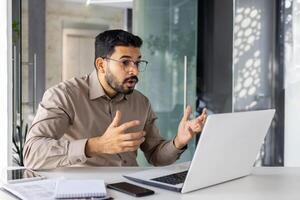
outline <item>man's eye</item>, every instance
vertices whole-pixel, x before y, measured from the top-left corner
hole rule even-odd
[[[141,63],[141,61],[138,61],[135,63],[137,67],[139,67]]]
[[[121,62],[126,66],[129,66],[130,64],[130,60],[125,60]]]

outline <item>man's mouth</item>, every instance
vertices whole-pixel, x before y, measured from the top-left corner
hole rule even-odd
[[[130,88],[136,87],[135,86],[138,81],[138,78],[135,76],[133,77],[132,77],[125,79],[124,83]]]
[[[131,88],[135,86],[137,82],[135,79],[130,79],[125,82],[127,86]]]

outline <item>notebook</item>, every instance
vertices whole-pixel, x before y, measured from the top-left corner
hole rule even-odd
[[[76,180],[62,179],[57,182],[55,191],[55,195],[54,195],[56,199],[65,198],[82,198],[101,197],[105,197],[106,195],[106,188],[103,180],[90,179],[88,180]]]

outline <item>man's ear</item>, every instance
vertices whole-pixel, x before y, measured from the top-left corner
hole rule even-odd
[[[104,59],[100,57],[99,57],[95,60],[95,64],[98,71],[102,73],[105,73],[104,63]]]

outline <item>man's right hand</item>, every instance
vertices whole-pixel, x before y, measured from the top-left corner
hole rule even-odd
[[[136,120],[124,123],[125,124],[119,125],[121,117],[121,112],[117,111],[115,116],[112,122],[103,135],[101,136],[88,139],[85,149],[85,153],[87,157],[91,157],[96,156],[103,153],[108,154],[114,154],[123,152],[134,151],[138,149],[141,143],[143,143],[145,139],[145,132],[143,131],[131,133],[125,133],[126,130],[132,127],[138,126],[140,123],[140,121]]]

